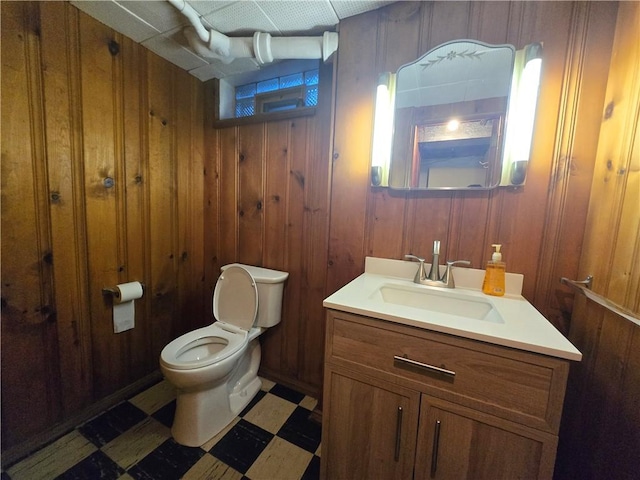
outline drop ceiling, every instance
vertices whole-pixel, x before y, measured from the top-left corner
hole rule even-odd
[[[227,65],[217,60],[201,58],[190,49],[182,31],[190,23],[180,12],[165,0],[97,0],[71,0],[72,4],[93,18],[128,37],[203,81],[213,78],[229,78],[260,70],[258,63],[253,58],[239,58]],[[372,0],[193,0],[188,2],[200,15],[204,26],[231,36],[252,36],[255,31],[270,33],[274,36],[321,35],[323,31],[334,31],[339,21],[345,18],[379,8],[394,1]]]

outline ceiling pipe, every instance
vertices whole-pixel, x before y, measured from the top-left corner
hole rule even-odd
[[[183,32],[194,52],[204,58],[219,60],[227,64],[238,58],[255,58],[261,65],[284,59],[317,59],[322,58],[325,63],[338,48],[338,34],[334,32],[324,32],[323,37],[272,37],[269,33],[255,32],[253,37],[229,37],[217,31],[205,28],[200,20],[200,14],[184,0],[167,0],[187,18],[193,26],[185,28]]]
[[[195,29],[200,39],[205,43],[209,43],[210,39],[210,34],[208,30],[203,26],[200,20],[200,16],[197,11],[183,0],[167,0],[172,5],[179,11],[188,19]]]

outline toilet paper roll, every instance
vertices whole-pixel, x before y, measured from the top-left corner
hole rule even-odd
[[[113,317],[114,333],[119,333],[134,328],[135,324],[135,300],[141,298],[143,294],[143,289],[140,282],[129,282],[115,286],[120,295],[114,296],[113,309]]]
[[[143,294],[143,288],[141,282],[133,281],[135,282],[130,282],[116,285],[116,289],[120,294],[114,297],[114,303],[122,303],[127,302],[141,298]]]

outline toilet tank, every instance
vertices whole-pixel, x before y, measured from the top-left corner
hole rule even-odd
[[[258,312],[256,321],[254,326],[261,327],[270,327],[278,324],[281,320],[282,303],[284,283],[288,277],[289,273],[245,264],[235,263],[233,264],[221,267],[222,272],[230,266],[241,266],[249,272],[256,282],[258,294]]]

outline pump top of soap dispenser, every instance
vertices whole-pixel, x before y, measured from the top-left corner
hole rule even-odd
[[[502,260],[502,255],[500,251],[502,245],[500,244],[492,244],[492,246],[495,250],[492,255],[492,261],[495,262],[501,262]]]

